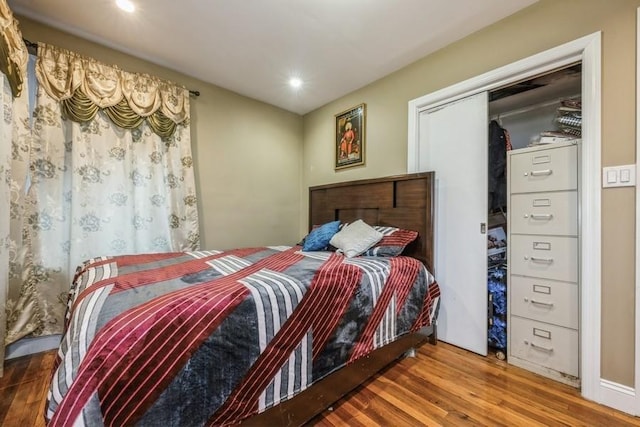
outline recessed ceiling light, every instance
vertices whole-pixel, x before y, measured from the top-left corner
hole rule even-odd
[[[135,6],[133,2],[129,0],[116,0],[116,3],[119,8],[127,12],[131,13],[135,11]]]
[[[301,87],[303,82],[302,81],[300,78],[294,77],[289,80],[289,85],[294,88],[296,88],[296,89]]]

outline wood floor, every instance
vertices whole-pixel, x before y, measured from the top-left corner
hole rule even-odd
[[[52,367],[54,363],[56,352],[50,351],[5,361],[4,375],[0,380],[0,427],[14,427],[45,426],[43,411],[46,396],[48,383],[50,379]]]
[[[506,364],[493,357],[481,357],[441,342],[436,346],[425,344],[419,349],[415,358],[403,359],[336,404],[331,411],[326,411],[308,424],[316,427],[332,426],[483,426],[640,426],[640,419],[582,399],[577,390]],[[43,409],[50,372],[55,356],[53,351],[7,361],[4,376],[0,381],[0,426],[8,427],[44,426]]]

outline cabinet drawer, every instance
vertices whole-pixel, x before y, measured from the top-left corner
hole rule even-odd
[[[514,276],[510,276],[509,284],[510,314],[574,329],[578,329],[579,321],[579,301],[577,284]]]
[[[515,151],[510,152],[509,161],[510,193],[516,193],[546,191],[573,190],[577,188],[577,145],[554,148],[544,149],[519,153]]]
[[[574,236],[578,233],[577,203],[577,191],[568,191],[545,193],[533,193],[515,194],[511,196],[509,208],[511,212],[509,225],[512,233],[535,234],[570,235]]]
[[[510,254],[509,261],[512,274],[574,282],[578,281],[578,242],[576,237],[541,236],[529,235],[518,235],[512,234],[510,242]]]
[[[578,362],[579,358],[579,339],[577,330],[565,328],[531,320],[520,318],[516,316],[510,316],[510,354],[515,357],[577,377],[579,376]]]

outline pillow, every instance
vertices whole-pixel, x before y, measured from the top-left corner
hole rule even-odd
[[[383,234],[383,238],[372,247],[361,255],[370,256],[393,257],[398,256],[403,252],[404,248],[416,239],[418,235],[418,232],[411,230],[407,230],[394,227],[374,226],[375,229]]]
[[[332,237],[329,243],[336,248],[346,256],[350,258],[360,255],[375,244],[382,239],[383,235],[378,231],[361,220],[357,220],[343,228]]]
[[[313,229],[303,240],[303,251],[315,251],[324,250],[328,245],[331,238],[338,232],[340,221],[332,221]]]

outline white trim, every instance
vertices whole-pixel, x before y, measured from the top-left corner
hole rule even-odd
[[[583,85],[582,89],[583,111],[583,135],[582,154],[580,162],[582,193],[580,205],[582,250],[580,259],[581,295],[581,364],[582,397],[611,406],[613,402],[600,400],[606,395],[602,391],[600,374],[601,344],[600,332],[601,326],[601,190],[600,186],[601,166],[601,33],[597,32],[578,39],[432,93],[410,101],[408,116],[408,173],[417,172],[419,155],[419,113],[482,91],[488,91],[539,74],[577,62],[582,60]]]
[[[640,179],[640,140],[640,71],[640,8],[638,8],[637,17],[637,26],[636,30],[637,34],[636,77],[636,175],[636,234],[635,238],[636,242],[635,279],[635,379],[635,388],[636,392],[635,403],[635,411],[634,415],[640,416]]]
[[[419,148],[418,117],[423,110],[435,108],[439,106],[480,92],[493,90],[501,86],[577,62],[581,61],[583,50],[596,38],[600,41],[600,33],[598,32],[548,50],[464,81],[409,101],[408,108],[408,156],[407,173],[413,173],[418,171]]]
[[[611,406],[611,402],[602,401],[600,395],[601,361],[601,192],[601,36],[598,32],[589,43],[585,45],[582,55],[582,111],[583,117],[582,126],[580,207],[581,225],[580,245],[581,249],[580,271],[581,303],[580,343],[581,355],[581,393],[583,397]]]
[[[600,382],[600,386],[603,402],[608,402],[607,405],[616,409],[636,416],[640,415],[640,410],[637,405],[636,402],[638,398],[633,388],[610,381],[602,379]]]

